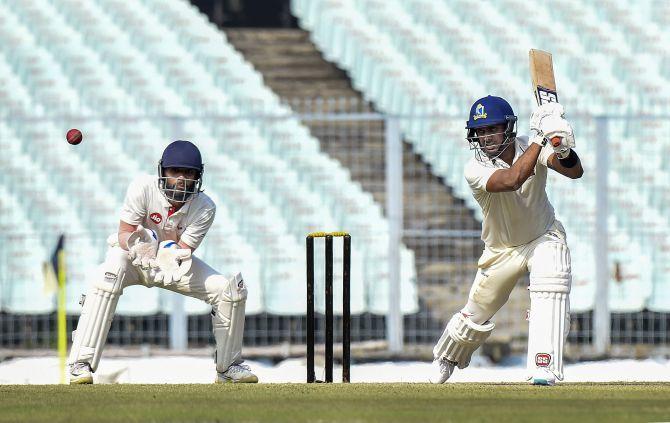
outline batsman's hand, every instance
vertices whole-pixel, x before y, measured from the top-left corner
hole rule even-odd
[[[153,230],[145,228],[140,225],[138,225],[137,229],[130,235],[127,241],[128,249],[128,256],[134,266],[140,267],[145,270],[150,267],[151,260],[155,259],[158,247],[158,238],[156,234]]]
[[[564,117],[564,110],[563,106],[557,103],[547,103],[537,107],[531,116],[530,123],[530,129],[536,132],[539,137],[550,140],[556,155],[560,158],[568,157],[570,149],[575,147],[574,132],[571,126]]]
[[[536,108],[532,113],[530,119],[530,129],[537,132],[542,132],[542,120],[550,116],[556,116],[554,117],[564,118],[565,113],[565,109],[561,104],[557,103],[546,103],[536,107]]]
[[[162,282],[167,285],[181,281],[190,269],[192,261],[191,256],[191,249],[180,249],[176,241],[164,241],[160,243],[156,257],[151,263],[152,270],[155,272],[154,281],[158,282]]]

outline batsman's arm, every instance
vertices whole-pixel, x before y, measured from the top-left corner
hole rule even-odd
[[[559,159],[555,153],[551,155],[547,161],[547,166],[560,174],[572,179],[577,179],[581,178],[584,172],[581,162],[576,152],[572,148],[567,158],[563,159]]]
[[[536,143],[531,143],[528,148],[510,168],[496,170],[487,181],[486,186],[486,191],[492,193],[514,191],[518,190],[522,185],[533,173],[540,153],[543,147]]]
[[[127,251],[128,249],[127,241],[131,234],[137,229],[138,225],[132,225],[127,223],[122,220],[120,220],[118,232],[118,238],[119,246],[123,249]]]

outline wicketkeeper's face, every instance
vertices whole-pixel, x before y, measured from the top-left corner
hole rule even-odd
[[[165,168],[164,173],[167,178],[166,183],[166,188],[172,189],[192,191],[194,188],[197,181],[198,171],[194,169],[184,168]]]
[[[499,151],[501,145],[504,141],[505,124],[499,124],[499,125],[495,125],[479,128],[475,131],[481,149],[488,155],[496,155]]]

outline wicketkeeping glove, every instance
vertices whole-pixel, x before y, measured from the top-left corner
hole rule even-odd
[[[137,229],[130,235],[127,242],[128,248],[128,256],[134,266],[138,266],[144,269],[148,269],[151,261],[156,257],[158,246],[158,239],[156,234],[153,230],[145,228],[140,225],[138,225]]]
[[[179,248],[178,244],[174,241],[164,241],[160,243],[156,257],[151,263],[151,266],[155,272],[154,281],[158,282],[162,282],[167,285],[181,281],[190,269],[192,261],[191,256],[191,250]]]

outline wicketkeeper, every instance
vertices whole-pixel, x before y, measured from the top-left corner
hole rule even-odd
[[[475,154],[465,167],[464,175],[483,213],[482,238],[486,247],[478,262],[478,269],[465,307],[452,317],[433,351],[437,372],[435,382],[444,383],[457,367],[461,369],[467,367],[474,351],[481,346],[494,329],[493,316],[506,302],[518,279],[525,274],[530,274],[530,306],[528,344],[527,378],[532,384],[551,385],[563,378],[563,346],[569,330],[569,295],[571,283],[570,255],[563,226],[556,218],[545,191],[548,168],[572,179],[580,178],[583,173],[581,162],[574,150],[575,142],[572,128],[565,119],[563,107],[555,102],[539,106],[532,114],[530,121],[531,138],[516,135],[517,118],[508,102],[498,97],[488,96],[478,100],[472,105],[466,127],[468,140]],[[548,140],[560,136],[561,143],[554,147]]]
[[[71,384],[89,384],[93,382],[92,374],[97,368],[119,298],[126,286],[139,284],[149,287],[160,287],[203,300],[212,306],[212,322],[216,347],[215,356],[217,375],[216,382],[239,382],[256,383],[258,379],[243,362],[241,354],[247,290],[240,273],[231,278],[225,277],[192,254],[202,241],[213,222],[216,208],[214,203],[201,189],[204,168],[200,152],[195,145],[187,141],[176,141],[167,146],[158,165],[158,176],[143,175],[135,179],[129,186],[121,212],[118,234],[111,234],[107,241],[109,245],[105,261],[94,272],[89,290],[84,299],[82,312],[73,335],[73,343],[69,358]]]

